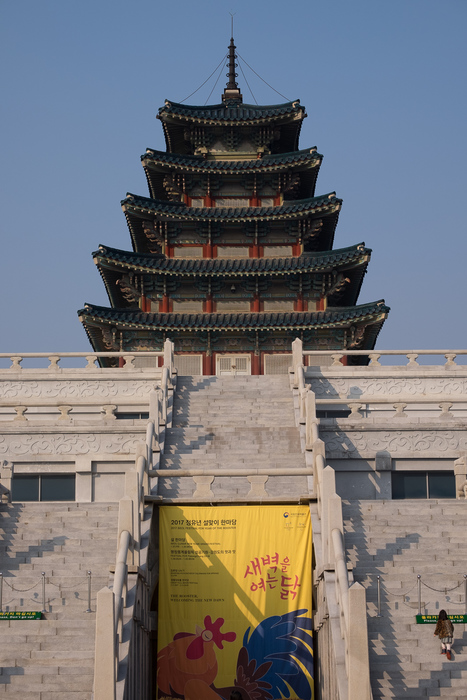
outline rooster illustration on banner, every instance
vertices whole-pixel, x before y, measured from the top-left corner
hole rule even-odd
[[[235,642],[237,635],[231,631],[223,632],[224,618],[217,618],[214,623],[210,615],[206,615],[202,627],[197,625],[194,633],[186,632],[177,633],[171,642],[157,653],[157,684],[160,698],[179,698],[185,700],[229,700],[232,691],[237,689],[243,700],[268,700],[289,699],[312,700],[313,694],[312,670],[313,666],[312,624],[305,608],[284,614],[266,618],[252,630],[250,626],[244,633],[243,644],[238,654],[235,676],[230,686],[219,688],[215,683],[218,671],[217,654],[224,650],[224,643]]]

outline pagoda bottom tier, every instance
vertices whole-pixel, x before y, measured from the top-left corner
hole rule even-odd
[[[174,343],[180,373],[213,375],[223,373],[222,366],[232,365],[230,373],[262,374],[287,372],[292,341],[298,336],[303,342],[305,350],[367,349],[372,347],[388,311],[383,302],[350,307],[329,309],[323,312],[196,314],[148,313],[125,309],[112,309],[87,305],[79,314],[95,350],[152,351],[161,350],[167,337]]]

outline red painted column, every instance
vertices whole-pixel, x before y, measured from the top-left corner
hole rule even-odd
[[[252,375],[260,375],[261,373],[261,366],[260,368],[261,363],[260,361],[261,359],[260,354],[253,353],[252,356],[252,364],[251,369],[252,371]]]
[[[259,295],[255,294],[254,297],[253,302],[253,306],[252,311],[255,312],[260,312],[260,300]]]
[[[213,374],[214,374],[212,369],[213,363],[213,358],[212,354],[203,353],[203,375],[205,376],[209,376]]]
[[[303,311],[304,309],[303,297],[302,294],[299,294],[296,301],[296,311]]]
[[[213,256],[212,243],[207,243],[209,244],[203,244],[203,257],[206,259],[211,259]]]
[[[160,304],[160,311],[163,313],[168,313],[169,311],[169,304],[170,300],[168,295],[164,295],[161,303]]]

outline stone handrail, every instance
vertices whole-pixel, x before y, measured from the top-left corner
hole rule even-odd
[[[149,496],[151,489],[150,472],[155,467],[154,461],[163,449],[165,426],[168,420],[168,403],[174,384],[173,351],[171,357],[171,365],[162,367],[162,387],[154,388],[149,394],[149,419],[147,426],[145,442],[140,444],[135,457],[135,469],[125,474],[125,496],[119,501],[118,531],[117,542],[118,548],[114,572],[113,591],[105,588],[98,593],[96,621],[96,645],[94,679],[94,700],[115,700],[123,696],[128,667],[121,675],[122,681],[118,673],[119,666],[128,664],[128,644],[123,633],[125,624],[132,621],[132,616],[127,614],[130,589],[132,593],[130,606],[134,604],[135,593],[138,576],[143,575],[147,562],[142,560],[141,543],[141,526],[144,516],[145,499]],[[103,674],[107,680],[102,682]],[[139,677],[137,672],[132,676]],[[155,488],[154,480],[151,488]]]
[[[437,394],[436,396],[428,396],[424,394],[401,394],[403,393],[391,396],[382,396],[366,394],[356,397],[341,397],[337,398],[323,397],[317,396],[316,401],[319,406],[323,405],[336,406],[360,404],[367,405],[378,404],[391,406],[395,403],[395,399],[408,402],[415,404],[438,405],[447,401],[467,405],[466,397],[462,396]]]
[[[322,532],[321,533],[324,569],[329,579],[329,572],[334,571],[334,593],[338,611],[338,625],[340,637],[343,641],[346,679],[346,687],[340,687],[340,700],[372,700],[370,683],[367,624],[362,624],[366,619],[366,590],[358,583],[350,584],[346,561],[341,498],[337,494],[335,488],[335,471],[329,466],[322,468],[324,461],[321,454],[318,459],[321,468],[316,469],[315,480],[319,480],[316,489],[320,506]],[[317,610],[317,617],[323,619],[330,614]],[[332,585],[330,579],[326,585]]]
[[[311,477],[313,472],[310,467],[298,468],[257,468],[247,467],[234,468],[209,467],[205,468],[173,469],[168,468],[160,469],[152,469],[148,472],[150,477],[163,478],[192,478],[196,489],[191,497],[167,498],[157,495],[149,495],[144,499],[148,503],[152,502],[167,503],[191,503],[194,497],[198,503],[204,502],[217,504],[234,502],[290,503],[290,494],[282,496],[271,496],[267,490],[267,483],[270,477],[299,476]],[[216,478],[223,479],[227,477],[244,477],[250,483],[250,490],[243,496],[236,494],[234,498],[230,495],[222,496],[213,492],[212,486]],[[309,503],[310,497],[308,493],[294,495],[294,500]]]
[[[369,362],[368,367],[373,368],[384,367],[379,361],[381,357],[405,357],[408,361],[406,365],[402,365],[402,367],[413,368],[421,367],[417,361],[419,356],[430,356],[443,357],[447,360],[444,364],[444,368],[451,368],[461,366],[455,362],[456,356],[467,356],[467,350],[446,349],[430,350],[423,349],[417,350],[380,350],[376,351],[368,350],[346,350],[319,350],[315,351],[307,350],[302,350],[301,357],[305,356],[309,358],[317,357],[321,359],[324,357],[330,357],[333,361],[331,367],[346,367],[342,360],[349,357],[365,357],[369,358]],[[293,344],[294,367],[299,365],[300,347],[297,343],[294,349],[294,343],[298,342],[302,346],[301,340],[297,338]],[[313,363],[309,361],[309,366],[312,367]]]
[[[313,394],[315,403],[319,408],[332,407],[347,407],[351,413],[347,416],[341,416],[338,420],[378,420],[379,414],[384,413],[384,419],[410,418],[419,422],[425,420],[456,419],[456,411],[465,411],[467,406],[466,397],[446,394],[427,395],[417,394],[399,394],[391,396],[380,396],[362,395],[358,397],[334,398],[315,396],[312,391],[306,393]],[[389,408],[395,409],[392,415],[388,415]]]
[[[366,596],[365,589],[357,583],[350,585],[349,574],[347,570],[341,498],[336,493],[335,472],[330,466],[326,466],[324,442],[319,439],[319,423],[316,416],[316,396],[305,383],[305,372],[302,361],[303,355],[301,340],[296,339],[292,345],[293,355],[293,386],[298,393],[299,409],[299,422],[305,425],[305,449],[312,451],[313,462],[314,490],[317,498],[318,514],[321,522],[322,576],[325,586],[332,586],[330,574],[333,571],[335,594],[335,600],[337,604],[339,636],[343,641],[344,647],[345,683],[337,681],[336,693],[340,700],[371,700],[372,696],[370,684],[367,625],[362,623],[366,618]],[[331,628],[336,625],[336,620],[330,619],[331,615],[328,599],[329,595],[317,595],[318,600],[326,601],[326,609],[317,609],[316,618],[320,627],[328,620]],[[335,633],[329,632],[334,641],[334,662],[328,665],[327,674],[339,676]],[[322,668],[321,675],[326,675]]]
[[[122,358],[124,361],[123,369],[135,369],[134,360],[137,358],[164,358],[164,365],[167,358],[169,361],[168,366],[170,374],[173,374],[173,343],[167,339],[164,346],[164,351],[140,351],[131,353],[122,351],[118,352],[53,352],[0,353],[0,360],[5,359],[11,360],[11,366],[7,369],[12,370],[23,371],[22,361],[26,359],[48,359],[50,363],[46,370],[60,370],[65,369],[59,366],[60,359],[79,358],[84,358],[88,363],[84,366],[76,369],[95,370],[101,370],[112,371],[116,368],[104,368],[96,366],[96,362],[101,358]],[[152,370],[155,368],[143,368],[142,369]]]

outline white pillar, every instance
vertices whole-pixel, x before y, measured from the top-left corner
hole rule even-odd
[[[366,593],[364,587],[355,582],[349,589],[348,593],[349,609],[349,617],[347,637],[348,641],[348,700],[370,700],[372,696],[370,683],[366,602]]]
[[[116,700],[116,662],[115,647],[116,643],[114,609],[114,593],[106,586],[97,593],[96,631],[95,640],[94,688],[93,700]]]

